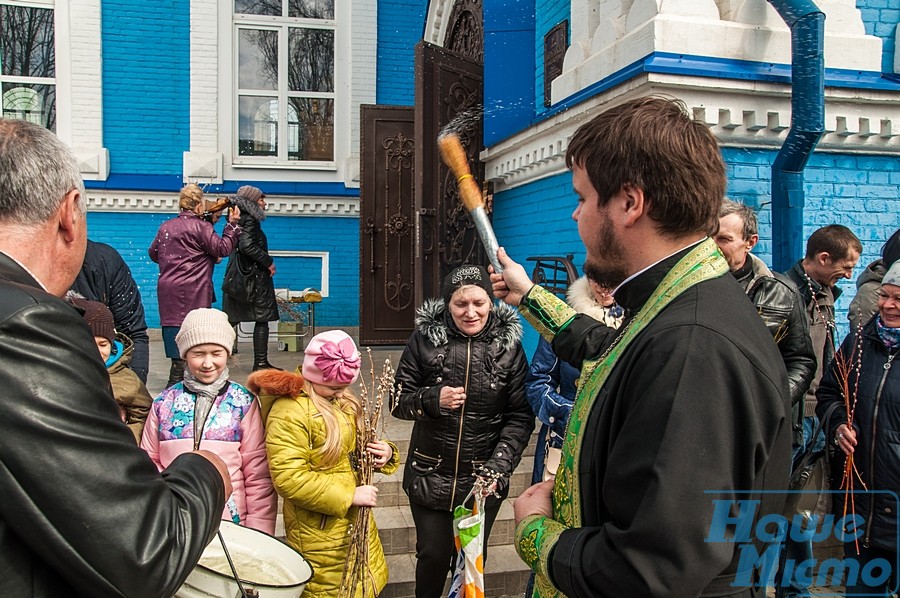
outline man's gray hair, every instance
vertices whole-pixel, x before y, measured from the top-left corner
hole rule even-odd
[[[742,203],[727,198],[723,200],[719,213],[719,219],[732,214],[737,214],[741,219],[743,223],[743,227],[742,232],[744,240],[748,240],[752,235],[758,234],[758,220],[757,215],[754,209]]]
[[[84,213],[86,209],[84,184],[75,158],[69,148],[52,132],[38,125],[19,119],[0,118],[0,221],[8,224],[35,225],[48,221],[59,207],[64,197],[74,189],[80,193],[79,210]]]

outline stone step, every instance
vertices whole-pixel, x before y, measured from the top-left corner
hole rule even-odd
[[[518,556],[511,544],[501,546],[491,546],[485,566],[485,597],[495,597],[516,595],[521,596],[524,592],[530,572]],[[397,554],[387,556],[389,580],[379,598],[413,598],[415,594],[415,556],[411,554]],[[443,580],[435,574],[434,584],[444,584],[443,596],[447,594],[449,582],[449,576]]]
[[[408,553],[415,554],[416,532],[412,515],[408,505],[387,507],[376,507],[373,511],[385,554],[391,555]],[[515,529],[514,514],[511,500],[505,500],[501,505],[500,510],[492,528],[488,546],[499,546],[513,543]]]

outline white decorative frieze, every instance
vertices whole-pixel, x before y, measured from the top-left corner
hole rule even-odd
[[[579,126],[607,108],[635,97],[658,94],[681,99],[695,118],[707,124],[723,146],[779,150],[791,126],[791,86],[745,81],[723,80],[659,74],[643,76],[611,89],[481,152],[486,178],[494,181],[497,190],[515,187],[566,171],[565,155],[569,140]],[[825,131],[815,151],[900,155],[900,97],[895,93],[868,89],[866,102],[861,102],[855,89],[826,88]]]
[[[112,191],[87,189],[87,203],[89,211],[157,213],[170,213],[174,216],[178,211],[178,193],[145,192],[131,191]],[[313,217],[317,216],[340,217],[359,217],[359,200],[355,198],[303,197],[291,197],[266,194],[267,214],[271,216],[292,216]],[[207,193],[206,198],[211,200],[216,198],[216,193]]]
[[[552,101],[556,103],[654,53],[660,53],[779,64],[791,64],[790,30],[772,6],[764,0],[582,0],[571,0],[572,40],[564,61],[563,73],[552,82]],[[873,72],[881,72],[882,39],[866,34],[860,11],[848,0],[819,0],[817,4],[826,16],[824,52],[825,66],[829,68]],[[585,18],[594,8],[597,17]]]

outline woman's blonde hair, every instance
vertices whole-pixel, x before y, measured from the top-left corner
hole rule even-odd
[[[342,445],[341,428],[336,409],[351,416],[357,430],[362,424],[362,409],[361,402],[348,387],[344,389],[340,396],[332,400],[321,397],[314,389],[312,383],[304,380],[304,390],[322,416],[326,431],[325,442],[321,450],[322,460],[322,465],[327,468],[336,465],[341,455]]]
[[[182,188],[180,192],[179,203],[179,208],[195,211],[198,205],[202,205],[203,199],[203,191],[197,184],[191,183]]]

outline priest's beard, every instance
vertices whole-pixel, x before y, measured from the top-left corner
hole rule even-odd
[[[601,286],[614,290],[628,275],[625,269],[624,262],[625,250],[613,229],[610,221],[603,212],[598,233],[592,244],[588,249],[588,255],[583,267],[584,274]]]

